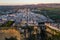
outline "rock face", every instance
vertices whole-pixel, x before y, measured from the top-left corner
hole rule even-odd
[[[20,40],[21,36],[20,38],[20,34],[19,31],[18,31],[14,29],[9,29],[7,30],[3,29],[5,30],[0,30],[0,40],[5,40],[5,38],[10,38],[11,37],[15,38],[16,36],[17,40]]]

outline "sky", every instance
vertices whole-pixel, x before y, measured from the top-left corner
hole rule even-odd
[[[30,4],[34,4],[45,3],[60,3],[60,0],[0,0],[0,5],[21,5]]]

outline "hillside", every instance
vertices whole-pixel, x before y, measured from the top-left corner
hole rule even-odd
[[[46,28],[47,33],[47,37],[48,35],[47,40],[60,40],[60,31],[57,31],[48,27],[46,27],[47,29]]]

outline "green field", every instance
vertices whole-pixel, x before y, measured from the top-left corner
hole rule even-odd
[[[45,16],[47,16],[52,19],[56,21],[54,22],[60,22],[60,8],[38,8],[36,9],[41,11],[34,11],[35,13],[42,14]]]

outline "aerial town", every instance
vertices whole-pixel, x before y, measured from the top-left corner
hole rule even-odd
[[[55,4],[52,4],[52,6],[50,7],[51,4],[39,4],[40,6],[43,6],[43,7],[38,7],[35,5],[35,7],[32,7],[32,5],[24,5],[24,6],[0,6],[0,40],[60,40],[60,16],[59,13],[60,13],[59,9],[60,10],[60,8],[57,7],[57,8],[56,7],[53,8],[53,5],[55,6]],[[43,5],[45,5],[45,9]],[[56,4],[56,5],[58,5]],[[48,5],[48,6],[47,5]],[[46,6],[47,6],[47,7]],[[3,9],[4,8],[4,9]],[[58,13],[58,14],[57,14]]]

